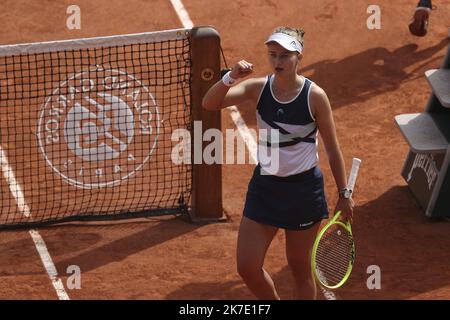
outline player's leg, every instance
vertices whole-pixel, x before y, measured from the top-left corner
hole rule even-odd
[[[319,230],[320,223],[315,223],[311,228],[299,231],[286,230],[286,253],[289,266],[294,279],[294,298],[297,299],[310,299],[308,300],[316,299],[317,292],[315,283],[311,268],[311,254],[313,243]]]
[[[237,250],[237,268],[238,272],[248,287],[257,298],[266,300],[271,299],[279,299],[273,281],[267,272],[263,268],[264,259],[271,242],[277,231],[276,227],[261,224],[250,219],[244,216],[241,221],[238,237]]]

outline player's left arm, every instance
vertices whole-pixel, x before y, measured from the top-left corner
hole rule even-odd
[[[322,139],[329,162],[338,190],[347,187],[347,181],[344,161],[337,137],[335,124],[330,103],[328,98],[324,90],[315,84],[311,87],[310,98],[310,107],[317,124],[320,135]],[[352,199],[342,199],[340,198],[337,203],[336,208],[334,212],[342,211],[343,216],[351,219],[353,212],[353,203]]]

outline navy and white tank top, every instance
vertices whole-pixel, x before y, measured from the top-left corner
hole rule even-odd
[[[283,177],[300,173],[308,170],[316,166],[318,162],[317,141],[317,128],[315,120],[310,109],[309,98],[311,87],[314,82],[304,77],[303,86],[297,95],[289,101],[283,102],[279,101],[273,93],[272,86],[275,75],[269,75],[261,92],[257,105],[257,123],[259,131],[258,161],[264,173]],[[278,134],[270,129],[277,130]]]

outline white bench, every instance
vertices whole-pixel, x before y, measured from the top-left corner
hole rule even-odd
[[[449,143],[445,137],[439,129],[429,113],[415,113],[413,114],[403,114],[395,116],[395,121],[404,137],[408,143],[412,151],[416,153],[446,153]]]
[[[450,69],[432,69],[425,72],[426,78],[432,88],[433,92],[443,106],[450,109]]]

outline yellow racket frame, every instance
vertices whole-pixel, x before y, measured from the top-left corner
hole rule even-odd
[[[338,284],[331,286],[322,282],[318,274],[317,275],[316,254],[317,250],[320,240],[323,235],[331,226],[336,224],[341,226],[346,229],[353,238],[353,235],[350,223],[348,221],[344,221],[338,220],[341,214],[341,211],[338,211],[334,216],[319,233],[316,238],[312,249],[311,260],[311,266],[313,275],[320,284],[322,286],[329,289],[336,289],[342,286],[348,279],[352,271],[353,266],[355,258],[355,246],[354,241],[352,245],[351,257],[347,271],[343,278]]]

